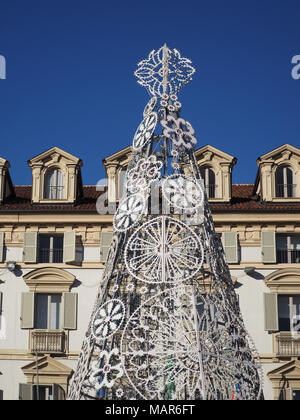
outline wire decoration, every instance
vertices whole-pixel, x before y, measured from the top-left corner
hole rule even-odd
[[[180,116],[182,107],[177,95],[183,85],[190,81],[195,71],[190,60],[181,57],[180,53],[165,46],[156,51],[152,51],[146,60],[141,61],[135,74],[139,82],[153,95],[143,111],[143,120],[136,131],[133,141],[134,156],[127,170],[124,195],[115,214],[113,223],[115,232],[111,244],[101,286],[98,292],[76,369],[69,388],[68,398],[73,400],[122,399],[200,400],[263,399],[262,384],[262,371],[258,353],[245,327],[220,238],[216,233],[203,182],[194,152],[196,141],[194,127]],[[158,188],[159,214],[151,214],[151,189]]]

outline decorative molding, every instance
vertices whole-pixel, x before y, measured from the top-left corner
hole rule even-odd
[[[41,268],[34,270],[23,276],[24,281],[29,288],[29,292],[53,292],[57,293],[68,292],[73,284],[75,280],[75,276],[68,272],[54,267],[47,267],[45,268]]]
[[[300,293],[300,268],[293,267],[289,266],[288,268],[279,269],[265,277],[265,283],[272,293]],[[300,266],[298,263],[297,266]]]

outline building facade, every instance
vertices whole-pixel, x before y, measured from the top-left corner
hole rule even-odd
[[[55,147],[27,161],[32,174],[32,186],[17,186],[13,184],[8,160],[0,158],[0,399],[9,400],[65,399],[81,346],[101,279],[113,230],[112,222],[114,209],[122,193],[122,179],[131,155],[131,147],[124,149],[103,160],[107,175],[107,186],[83,186],[81,175],[83,161],[60,149]],[[258,171],[254,184],[232,184],[232,172],[238,159],[209,145],[197,150],[196,157],[201,169],[217,232],[221,234],[227,259],[238,296],[245,324],[255,344],[261,359],[264,375],[264,393],[266,399],[300,399],[300,149],[286,144],[257,158]]]

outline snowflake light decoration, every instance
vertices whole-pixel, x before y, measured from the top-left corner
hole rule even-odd
[[[150,52],[148,59],[143,60],[138,64],[138,68],[135,72],[135,75],[138,79],[139,84],[146,87],[152,95],[162,97],[162,95],[166,93],[171,94],[177,94],[182,86],[186,84],[191,80],[195,70],[191,65],[191,61],[189,59],[181,57],[179,51],[175,49],[171,50],[165,45],[157,51],[154,50]]]

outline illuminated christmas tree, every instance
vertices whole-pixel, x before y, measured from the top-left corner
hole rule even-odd
[[[188,59],[181,57],[180,52],[165,45],[157,51],[152,51],[146,59],[140,62],[135,73],[139,84],[146,87],[151,97],[143,112],[143,119],[133,138],[133,156],[126,173],[125,191],[114,217],[114,232],[103,277],[77,366],[69,391],[69,399],[131,399],[162,400],[183,399],[220,400],[237,399],[252,400],[262,398],[259,361],[253,344],[244,325],[220,238],[215,232],[206,193],[194,152],[197,143],[194,130],[190,123],[181,117],[181,104],[177,97],[182,86],[190,81],[195,71]]]

